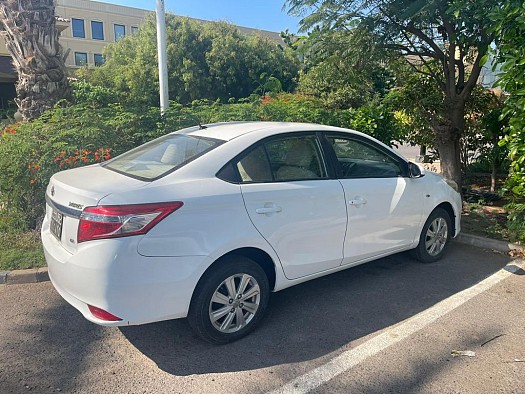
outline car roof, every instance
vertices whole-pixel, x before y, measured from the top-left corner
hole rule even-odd
[[[224,123],[218,123],[203,125],[181,130],[176,133],[181,134],[210,138],[227,141],[231,140],[245,134],[256,132],[262,132],[271,135],[276,132],[313,131],[341,131],[352,132],[358,134],[362,134],[353,130],[343,129],[334,127],[315,124],[286,122],[228,122]]]

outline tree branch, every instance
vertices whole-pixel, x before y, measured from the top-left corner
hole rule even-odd
[[[461,90],[464,88],[465,82],[465,68],[464,57],[465,55],[463,46],[460,46],[459,60],[455,61],[458,68],[458,82],[457,84],[459,89]]]
[[[413,24],[411,23],[410,23],[406,26],[404,26],[404,30],[409,33],[413,34],[421,40],[429,45],[434,51],[438,57],[439,58],[444,58],[445,56],[444,52],[439,47],[436,42],[426,35],[422,30],[415,28]]]
[[[393,50],[398,51],[402,51],[404,55],[421,56],[438,60],[440,60],[434,52],[428,51],[419,50],[415,49],[411,49],[407,46],[399,44],[388,44],[390,45],[385,45],[384,48]]]
[[[420,70],[418,72],[429,75],[437,82],[438,86],[442,89],[444,88],[444,83],[435,72],[432,71],[432,69],[426,60],[421,53],[417,53],[416,55],[420,60],[423,65],[427,68],[428,72],[425,73]],[[416,49],[415,45],[411,40],[406,31],[402,30],[401,31],[405,39],[412,47]],[[405,56],[405,59],[414,69],[415,67]]]
[[[456,37],[454,29],[451,23],[442,15],[441,16],[444,28],[447,34],[447,38],[449,42],[448,53],[448,64],[446,64],[446,79],[447,89],[449,97],[453,97],[457,94],[456,85],[456,57],[455,59],[456,51]]]
[[[413,64],[405,57],[406,62],[416,71],[425,75],[431,76],[437,83],[442,90],[444,86],[443,82],[436,73],[432,71],[432,69],[425,58],[426,50],[423,54],[421,51],[417,51],[417,46],[412,42],[411,38],[407,35],[408,29],[407,31],[408,26],[404,26],[398,23],[386,12],[379,7],[379,10],[386,16],[389,21],[397,27],[403,36],[406,41],[414,50],[414,56],[417,56],[429,72],[424,72]],[[422,37],[427,38],[422,40],[432,47],[434,49],[435,53],[431,58],[438,60],[445,55],[443,53],[434,41],[424,34],[421,30],[413,28],[414,31],[418,31]],[[419,34],[413,33],[417,36]],[[405,46],[407,49],[409,47]]]
[[[460,96],[461,98],[466,100],[476,84],[478,80],[482,67],[480,63],[481,59],[488,51],[488,47],[494,39],[494,35],[492,33],[491,35],[483,34],[481,42],[483,44],[478,47],[478,53],[472,67],[471,73],[467,81],[463,90],[461,91]]]

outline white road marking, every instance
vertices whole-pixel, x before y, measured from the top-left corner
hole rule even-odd
[[[524,262],[519,263],[515,261],[496,273],[475,285],[452,296],[438,303],[432,307],[406,320],[388,328],[381,334],[358,346],[343,353],[326,363],[287,383],[269,394],[302,394],[310,392],[344,372],[354,367],[368,358],[405,339],[457,308],[476,296],[488,290],[520,269],[523,269]]]

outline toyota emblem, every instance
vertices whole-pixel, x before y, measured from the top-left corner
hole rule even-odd
[[[55,190],[54,186],[52,186],[50,192],[52,197],[53,196],[55,195]]]

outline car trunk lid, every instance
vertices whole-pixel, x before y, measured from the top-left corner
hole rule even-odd
[[[50,225],[50,230],[65,249],[72,253],[77,250],[77,235],[79,219],[83,209],[89,206],[96,206],[102,198],[116,192],[125,192],[145,186],[148,182],[137,180],[106,169],[99,165],[93,165],[69,170],[57,173],[51,177],[46,192],[46,215]]]

